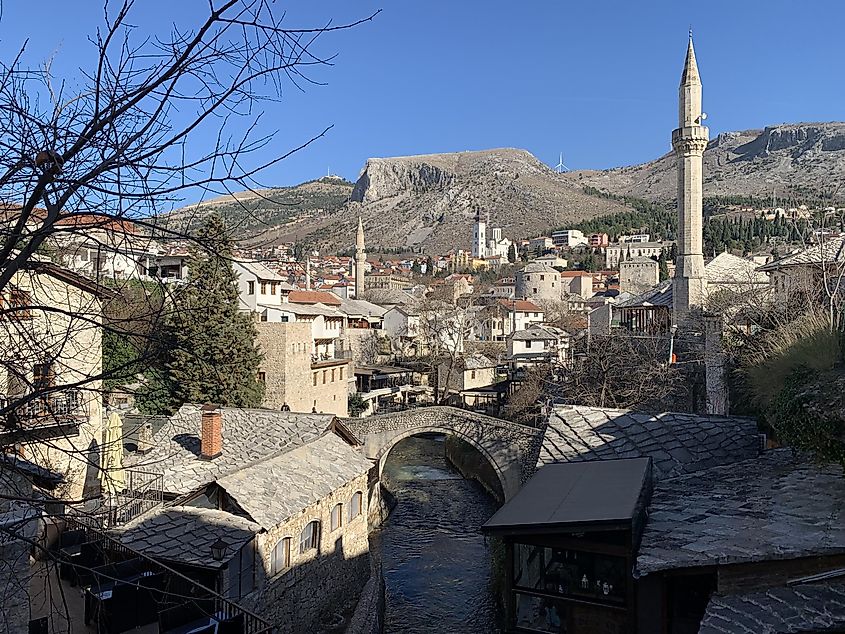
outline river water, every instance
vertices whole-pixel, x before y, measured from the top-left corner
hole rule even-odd
[[[447,464],[444,452],[444,437],[432,437],[412,437],[402,441],[391,451],[383,471],[383,483],[397,499],[397,504],[384,526],[372,536],[372,547],[381,557],[386,589],[385,634],[459,633],[474,634],[496,632],[493,594],[491,590],[491,554],[478,528],[496,511],[496,503],[476,482],[465,479]]]

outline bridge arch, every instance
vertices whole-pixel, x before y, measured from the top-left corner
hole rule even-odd
[[[425,433],[439,433],[458,437],[474,447],[489,462],[497,476],[506,501],[513,497],[522,485],[533,473],[542,440],[542,430],[448,406],[430,406],[356,419],[347,419],[342,422],[364,445],[364,451],[368,458],[377,461],[380,474],[387,455],[398,442],[408,437]]]
[[[436,433],[459,438],[474,448],[487,462],[495,473],[498,480],[499,489],[504,497],[505,493],[505,475],[493,456],[488,453],[487,449],[475,439],[447,426],[439,427],[427,426],[404,430],[386,444],[375,457],[378,461],[378,474],[382,473],[387,459],[392,449],[403,440],[411,437],[429,433]]]

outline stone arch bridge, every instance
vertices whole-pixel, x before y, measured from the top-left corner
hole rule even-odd
[[[440,433],[457,437],[471,445],[485,457],[497,475],[506,501],[513,497],[523,484],[533,473],[543,436],[542,430],[457,408],[445,406],[429,406],[363,418],[345,419],[343,423],[363,444],[366,457],[378,461],[378,473],[381,474],[384,463],[391,449],[401,440],[422,433]]]

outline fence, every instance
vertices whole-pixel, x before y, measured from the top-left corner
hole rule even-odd
[[[110,527],[120,526],[162,505],[163,475],[159,473],[131,470],[126,470],[125,475],[125,490],[114,496],[115,504],[109,510],[107,524]]]

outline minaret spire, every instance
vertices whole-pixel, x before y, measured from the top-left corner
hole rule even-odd
[[[708,129],[701,124],[705,116],[702,111],[702,86],[690,29],[690,34],[684,67],[679,88],[679,127],[672,132],[672,144],[677,158],[678,252],[673,288],[673,322],[676,326],[687,316],[692,308],[704,306],[706,293],[703,257],[703,223],[702,210],[703,188],[703,170],[702,161],[709,137]]]
[[[360,298],[364,291],[365,286],[366,262],[366,258],[363,226],[361,217],[359,215],[356,239],[356,245],[354,261],[355,272],[354,289],[356,299]]]

